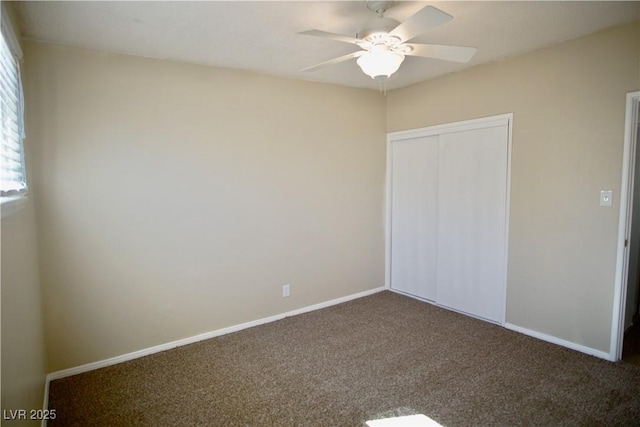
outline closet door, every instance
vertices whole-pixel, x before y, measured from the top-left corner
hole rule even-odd
[[[390,197],[391,201],[391,237],[390,284],[393,289],[429,300],[435,300],[436,275],[437,213],[436,209],[438,185],[438,136],[431,136],[395,141],[391,147],[391,170],[392,188]]]
[[[437,218],[438,227],[437,238],[437,303],[461,311],[483,318],[498,322],[503,321],[506,283],[506,240],[507,160],[508,125],[502,125],[457,132],[440,134]]]

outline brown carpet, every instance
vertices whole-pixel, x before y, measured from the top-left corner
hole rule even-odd
[[[319,426],[362,426],[366,420],[421,412],[446,426],[552,426],[640,425],[640,367],[625,363],[615,364],[531,338],[506,329],[389,292],[383,292],[368,297],[83,374],[54,381],[50,384],[50,409],[56,408],[57,417],[48,426]]]

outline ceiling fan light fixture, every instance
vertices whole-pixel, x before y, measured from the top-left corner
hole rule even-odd
[[[304,71],[315,71],[333,65],[357,58],[357,63],[362,71],[380,84],[381,91],[386,91],[386,80],[399,69],[406,56],[429,58],[464,63],[469,61],[478,49],[469,47],[414,43],[406,43],[429,30],[452,20],[452,16],[432,6],[424,7],[402,22],[384,16],[384,12],[395,2],[380,0],[367,0],[366,5],[369,10],[376,13],[377,17],[366,21],[355,37],[342,35],[319,30],[309,30],[299,33],[307,35],[326,38],[359,46],[361,50],[329,60],[303,70]]]
[[[357,63],[364,73],[368,75],[373,79],[378,79],[381,77],[389,77],[398,70],[403,61],[405,56],[403,54],[391,51],[385,46],[375,46],[373,49],[363,54],[357,59]]]

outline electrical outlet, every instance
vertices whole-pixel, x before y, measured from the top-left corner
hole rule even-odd
[[[290,295],[290,285],[288,284],[284,285],[283,284],[282,290],[282,294],[283,298],[289,297]]]
[[[612,191],[610,190],[602,190],[600,193],[600,206],[611,207],[612,205]]]

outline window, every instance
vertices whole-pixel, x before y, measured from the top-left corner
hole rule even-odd
[[[5,203],[19,198],[25,194],[27,190],[23,144],[24,131],[23,126],[23,98],[19,62],[21,52],[9,21],[3,9],[2,20],[2,27],[0,43],[0,174],[0,197],[4,214]]]

